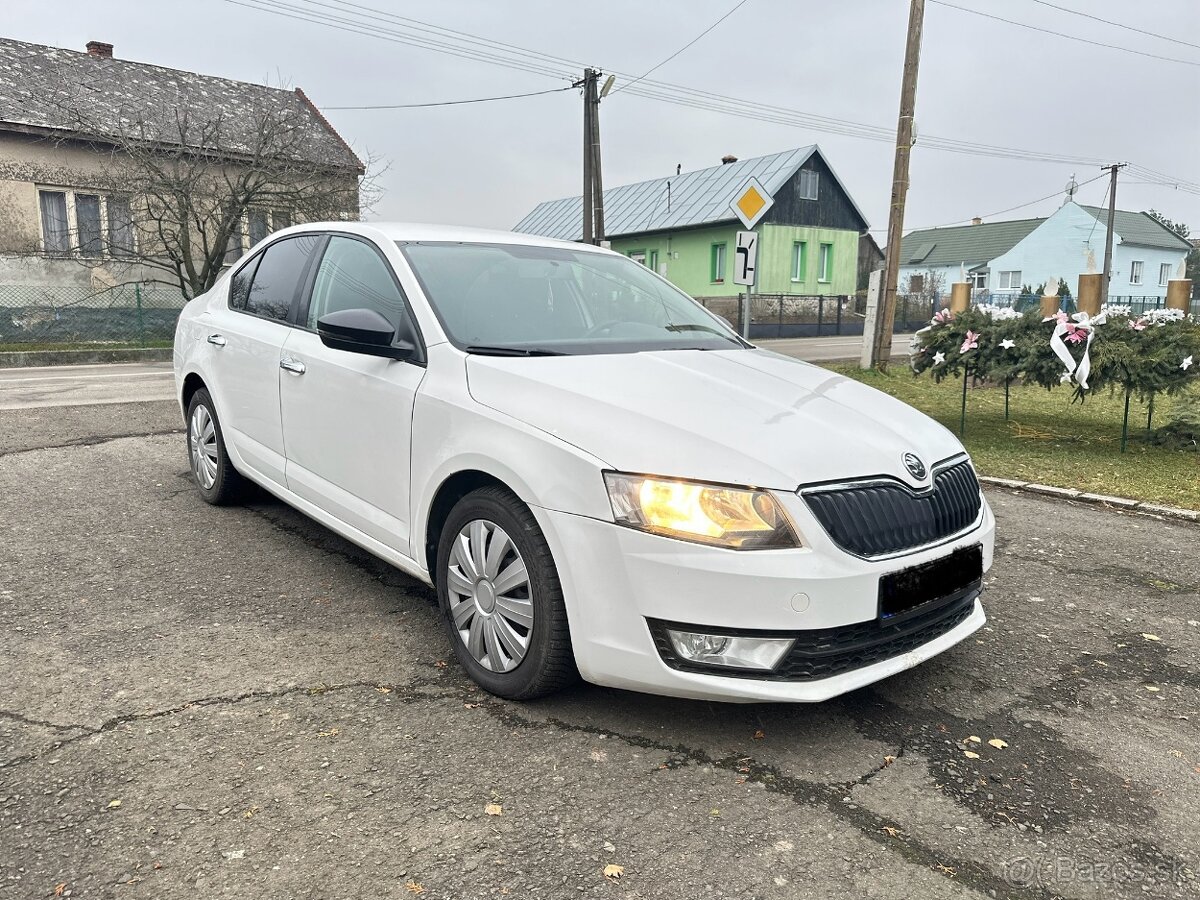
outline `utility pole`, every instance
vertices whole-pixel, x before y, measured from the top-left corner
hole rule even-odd
[[[873,360],[875,367],[886,370],[891,354],[904,212],[909,180],[909,166],[913,137],[913,124],[925,0],[911,0],[897,131],[884,277],[884,289],[876,321]]]
[[[1116,205],[1115,198],[1117,187],[1118,171],[1126,165],[1122,162],[1101,168],[1110,170],[1109,204],[1103,266],[1103,275],[1100,291],[1100,306],[1102,310],[1108,301],[1112,266],[1113,234],[1114,230]]]
[[[592,157],[592,177],[594,221],[594,241],[598,246],[605,239],[604,208],[599,117],[599,105],[598,80],[601,73],[595,72],[590,84],[591,100],[591,126],[590,137]]]
[[[596,76],[594,69],[585,68],[582,81],[576,82],[573,86],[583,88],[584,111],[583,122],[583,180],[582,203],[582,239],[584,243],[594,244],[594,205],[593,165],[594,159],[592,118],[594,110],[592,98]]]

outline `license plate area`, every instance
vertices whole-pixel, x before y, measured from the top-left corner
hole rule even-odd
[[[966,593],[981,588],[983,569],[983,554],[981,544],[959,549],[944,557],[882,576],[879,585],[879,621],[891,624],[919,612],[923,612],[935,606],[961,598]]]

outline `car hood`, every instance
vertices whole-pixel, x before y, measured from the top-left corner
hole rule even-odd
[[[928,470],[936,462],[963,452],[961,444],[947,429],[906,404],[851,379],[810,364],[759,349],[721,351],[688,350],[526,358],[468,356],[467,373],[470,393],[477,401],[575,445],[619,470],[787,490],[806,484],[888,474],[916,487],[929,485],[929,475],[917,480],[906,468],[903,454],[916,453]]]

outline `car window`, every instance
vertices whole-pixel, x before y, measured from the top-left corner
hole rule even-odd
[[[257,256],[251,260],[232,276],[229,297],[229,306],[234,309],[245,310],[252,280],[261,256]]]
[[[562,247],[434,242],[408,242],[400,245],[449,337],[460,347],[572,353],[593,353],[683,349],[727,349],[745,346],[723,322],[643,265],[620,255]]]
[[[292,306],[302,274],[313,251],[322,240],[322,236],[313,234],[280,240],[266,248],[256,266],[252,263],[240,272],[231,287],[230,306],[258,316],[282,321],[286,320]],[[237,278],[252,268],[254,269],[248,292],[239,293]]]
[[[315,331],[320,318],[329,313],[346,309],[367,308],[380,312],[396,329],[407,315],[404,298],[395,281],[390,266],[373,246],[363,241],[344,237],[332,236],[319,266],[313,288],[307,316],[307,326]]]

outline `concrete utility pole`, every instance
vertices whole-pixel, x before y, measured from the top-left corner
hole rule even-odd
[[[593,164],[594,158],[592,142],[592,116],[594,107],[591,101],[591,94],[595,82],[596,74],[592,68],[584,69],[582,80],[572,86],[583,88],[584,111],[583,122],[583,180],[582,203],[582,239],[584,243],[594,243],[594,213]]]
[[[598,79],[601,73],[595,73],[590,85],[591,97],[591,135],[592,169],[593,205],[595,221],[594,228],[594,241],[599,246],[605,239],[603,188],[599,123],[599,108]]]
[[[1115,198],[1117,187],[1118,171],[1127,164],[1119,163],[1104,167],[1110,171],[1109,204],[1103,266],[1103,275],[1100,288],[1100,306],[1102,310],[1108,301],[1112,266],[1113,234],[1114,230],[1116,205]]]
[[[877,325],[873,340],[873,362],[876,367],[886,370],[891,354],[904,212],[909,180],[909,166],[913,135],[913,124],[925,0],[911,0],[898,121],[882,298],[876,320]]]

